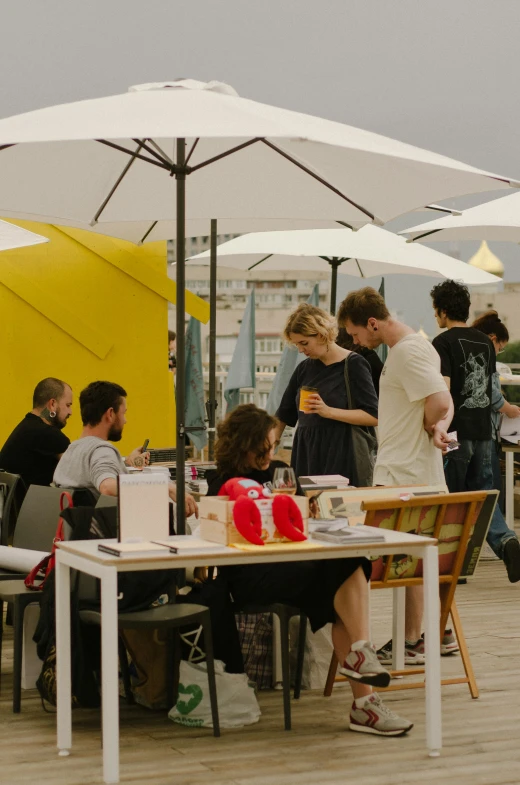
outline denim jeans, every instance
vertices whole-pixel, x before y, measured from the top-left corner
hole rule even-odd
[[[505,511],[505,506],[504,491],[502,479],[502,475],[500,465],[500,444],[493,440],[491,451],[491,458],[493,477],[493,487],[500,492],[500,494],[497,502],[503,514]]]
[[[459,449],[447,454],[444,463],[445,478],[450,493],[479,490],[489,490],[494,489],[492,459],[492,453],[495,449],[494,443],[490,440],[462,440]],[[487,537],[487,541],[494,552],[499,558],[503,558],[503,547],[508,540],[516,536],[515,532],[508,528],[502,513],[497,503],[490,525]]]

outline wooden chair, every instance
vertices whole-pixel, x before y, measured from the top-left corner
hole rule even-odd
[[[469,540],[479,512],[487,496],[487,490],[461,493],[411,497],[407,499],[382,499],[363,503],[362,508],[366,513],[365,525],[433,537],[438,540],[439,554],[439,585],[441,609],[440,622],[440,636],[442,641],[448,618],[451,614],[454,631],[456,635],[465,672],[465,676],[441,680],[443,685],[467,683],[472,697],[477,699],[479,694],[469,654],[454,597]],[[402,554],[393,554],[376,559],[372,564],[371,589],[377,589],[423,585],[422,560]],[[345,677],[337,676],[338,659],[333,653],[324,691],[325,696],[331,696],[334,681],[344,681]],[[381,691],[424,687],[424,681],[393,684]],[[414,675],[424,673],[424,668],[409,668],[405,670],[391,671],[392,676]]]

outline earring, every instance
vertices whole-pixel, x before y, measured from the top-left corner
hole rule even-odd
[[[55,418],[56,416],[56,412],[54,411],[49,411],[49,417],[51,418]]]
[[[375,327],[373,329],[374,332],[378,330],[377,329],[379,328]]]

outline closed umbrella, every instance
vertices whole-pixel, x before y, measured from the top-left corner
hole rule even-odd
[[[128,93],[55,106],[0,120],[0,215],[78,227],[138,242],[176,237],[177,279],[177,445],[184,445],[185,392],[184,387],[185,236],[206,233],[209,220],[217,217],[221,233],[296,227],[311,220],[331,225],[336,220],[357,228],[368,222],[383,223],[415,208],[461,194],[493,190],[514,182],[431,152],[346,125],[240,98],[232,88],[217,82],[203,83],[188,79],[133,87]],[[184,527],[184,454],[178,450],[179,528]]]

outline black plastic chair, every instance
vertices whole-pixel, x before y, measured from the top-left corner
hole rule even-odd
[[[167,660],[172,666],[167,669],[167,700],[171,707],[175,701],[173,673],[177,672],[180,659],[180,651],[179,628],[195,623],[202,626],[203,630],[213,727],[213,736],[219,737],[220,733],[211,626],[210,610],[206,607],[192,604],[178,604],[172,603],[141,611],[122,613],[118,614],[118,629],[122,631],[129,629],[164,629],[173,634],[169,639],[169,656]],[[130,681],[125,649],[120,638],[119,649],[119,657],[127,701],[132,703]],[[101,614],[98,610],[80,610],[80,621],[89,624],[101,625]]]
[[[219,738],[220,732],[215,674],[210,611],[207,607],[194,604],[177,604],[174,602],[140,611],[118,613],[118,628],[121,632],[127,629],[167,629],[169,650],[167,662],[174,667],[168,667],[167,676],[167,697],[172,707],[174,700],[174,685],[173,674],[178,672],[178,665],[180,661],[180,647],[179,628],[195,623],[203,628],[210,700],[213,724],[213,735]],[[83,623],[101,625],[101,610],[85,607],[99,603],[98,579],[80,572],[73,571],[73,581],[78,594],[79,604],[85,606],[79,611],[80,619]],[[127,702],[133,702],[126,652],[122,639],[119,638],[119,658]],[[64,539],[70,539],[71,530],[66,523],[64,530]],[[173,584],[171,592],[174,596],[175,588]],[[102,504],[98,506],[115,506]]]
[[[280,642],[282,661],[282,684],[283,692],[284,724],[285,730],[291,730],[291,687],[289,627],[291,618],[299,616],[299,631],[294,693],[294,699],[300,699],[301,687],[305,649],[307,621],[307,617],[300,609],[281,603],[274,603],[269,605],[248,605],[235,609],[235,613],[258,614],[275,614],[280,620]]]
[[[20,510],[27,491],[26,486],[20,475],[0,470],[0,485],[5,485],[6,491],[3,502],[3,506],[0,529],[0,544],[6,546],[11,544],[15,527]]]

